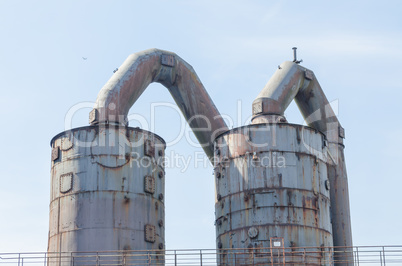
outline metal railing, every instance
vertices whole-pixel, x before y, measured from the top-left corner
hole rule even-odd
[[[334,265],[338,263],[347,263],[352,262],[356,265],[402,265],[402,246],[356,246],[354,247],[307,247],[273,248],[229,249],[208,249],[156,250],[128,251],[77,252],[71,252],[49,253],[45,252],[19,253],[0,253],[0,266],[7,265],[37,265],[50,266],[55,265],[72,266],[91,265],[95,266],[106,265],[110,266],[115,265],[164,265],[168,266],[185,265],[281,265],[289,264],[294,265]]]

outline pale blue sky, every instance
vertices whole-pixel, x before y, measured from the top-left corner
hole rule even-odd
[[[193,66],[220,112],[234,118],[235,126],[243,125],[251,114],[251,104],[281,62],[292,59],[292,47],[297,46],[302,65],[314,71],[329,100],[338,102],[339,118],[346,131],[346,157],[351,205],[353,240],[356,245],[402,244],[401,186],[402,142],[401,108],[402,88],[402,1],[397,1],[200,1],[15,1],[0,0],[0,105],[2,152],[0,156],[0,252],[45,251],[47,247],[49,194],[50,188],[50,139],[65,129],[64,119],[69,108],[81,102],[93,102],[101,88],[129,54],[149,48],[158,48],[173,51]],[[183,248],[215,248],[214,210],[214,183],[211,165],[194,167],[193,159],[189,168],[183,172],[178,168],[168,168],[166,175],[166,244],[168,249]],[[129,112],[142,114],[149,119],[151,103],[164,101],[174,103],[170,95],[162,85],[153,83]],[[180,117],[173,109],[158,108],[155,132],[169,142],[179,133]],[[192,156],[203,149],[192,146],[184,139],[168,148],[166,152]],[[73,127],[87,125],[89,108],[74,115]],[[300,123],[304,121],[293,103],[286,112],[289,122]],[[240,105],[242,118],[236,119]]]

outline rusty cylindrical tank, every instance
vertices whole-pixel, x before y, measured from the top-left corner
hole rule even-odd
[[[153,250],[164,249],[164,167],[163,162],[165,146],[164,140],[158,136],[150,132],[136,128],[103,125],[77,128],[60,133],[52,139],[51,188],[50,218],[48,252],[76,252],[116,250]],[[163,257],[159,255],[159,262],[163,262]],[[66,265],[71,263],[66,261]]]
[[[292,256],[281,255],[280,260],[285,259],[286,263],[311,263],[308,265],[318,265],[329,260],[319,247],[331,247],[333,244],[330,213],[329,182],[327,178],[327,167],[324,152],[326,145],[324,135],[309,127],[285,123],[268,123],[251,125],[233,129],[217,137],[215,141],[215,154],[216,158],[214,167],[216,187],[216,198],[215,211],[216,217],[217,247],[221,249],[221,253],[218,257],[219,263],[232,265],[252,263],[241,256],[236,256],[225,249],[238,248],[254,254],[250,258],[254,264],[271,262],[270,247],[273,239],[281,239],[284,248],[308,247],[316,247],[309,251],[318,251],[314,256],[304,257],[296,253]],[[255,256],[259,252],[265,252],[265,256]]]

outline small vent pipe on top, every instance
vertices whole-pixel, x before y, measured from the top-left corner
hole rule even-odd
[[[163,84],[168,89],[193,131],[208,157],[212,160],[213,154],[213,141],[216,136],[228,130],[227,126],[191,65],[186,62],[174,53],[157,49],[151,49],[136,53],[129,56],[105,85],[98,94],[94,109],[90,114],[90,122],[92,125],[102,123],[127,125],[127,117],[128,111],[152,81]]]

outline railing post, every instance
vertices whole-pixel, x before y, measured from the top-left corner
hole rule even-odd
[[[46,259],[47,253],[45,251],[44,256],[44,266],[46,266]]]
[[[386,265],[385,256],[385,247],[384,246],[382,247],[383,253],[383,257],[384,265]]]
[[[148,265],[151,266],[151,256],[149,252],[148,253]]]
[[[202,266],[202,250],[200,250],[200,266]]]
[[[380,265],[382,266],[383,265],[382,260],[382,252],[380,250]]]
[[[356,247],[356,254],[357,260],[356,258],[357,266],[359,266],[359,260],[360,262],[359,257],[358,247]]]
[[[97,251],[96,256],[96,266],[100,265],[99,264],[99,254]]]
[[[19,252],[18,254],[18,266],[20,266],[20,258],[21,254]]]
[[[274,248],[270,247],[270,251],[271,261],[271,266],[275,265],[274,264],[273,249]]]
[[[177,266],[177,257],[176,250],[174,250],[174,258],[175,264],[173,265]]]

